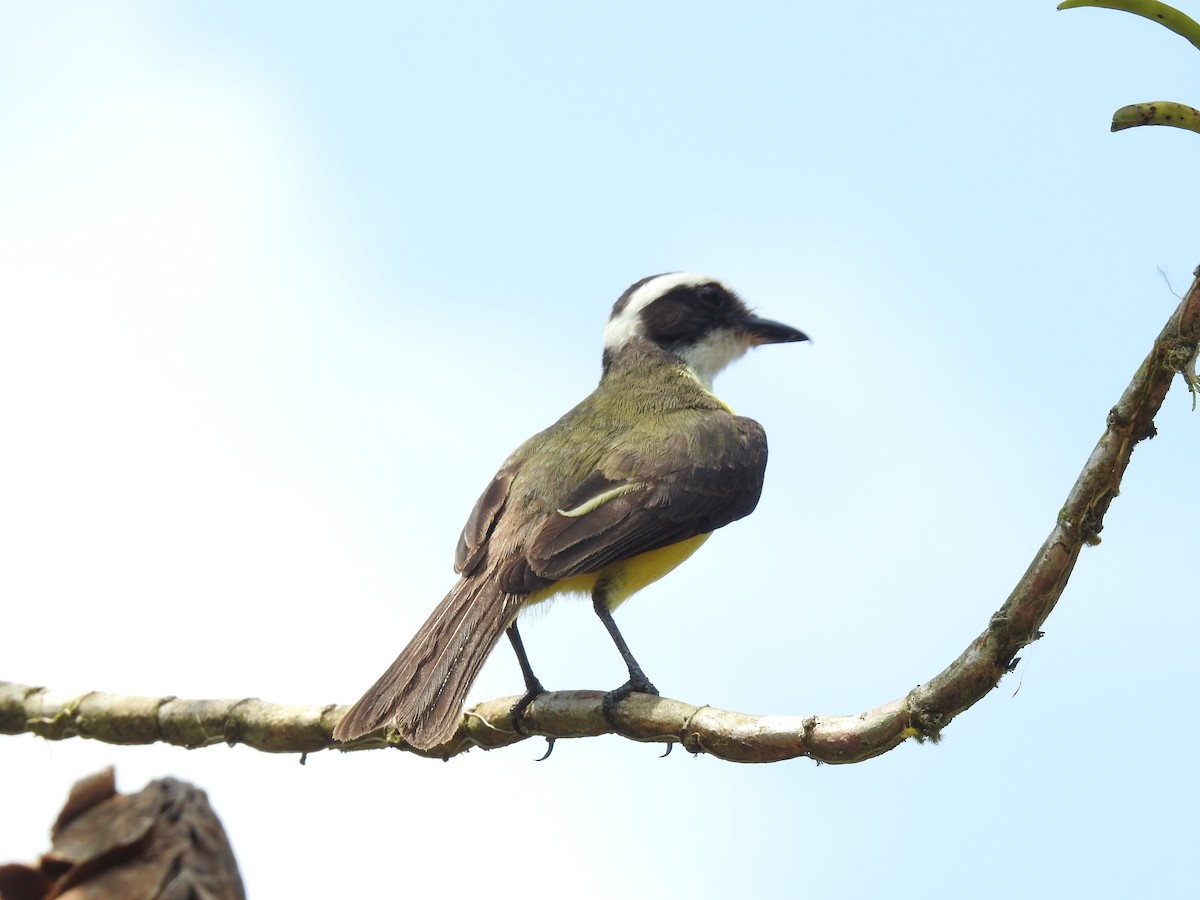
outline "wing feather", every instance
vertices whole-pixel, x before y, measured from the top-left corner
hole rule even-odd
[[[595,472],[584,481],[562,508],[572,512],[588,508],[589,498],[611,495],[581,515],[552,514],[543,521],[525,547],[523,564],[513,565],[504,577],[505,589],[512,590],[522,583],[543,583],[598,570],[610,564],[715,530],[752,512],[761,493],[767,453],[765,435],[760,425],[752,420],[714,411],[687,434],[677,434],[640,459],[622,451],[603,459]]]
[[[455,555],[454,571],[467,575],[471,574],[484,558],[488,540],[498,521],[506,503],[513,480],[521,466],[514,464],[507,464],[497,472],[493,479],[477,501],[460,536]]]

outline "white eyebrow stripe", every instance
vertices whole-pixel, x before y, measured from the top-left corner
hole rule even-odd
[[[648,305],[672,290],[682,286],[696,286],[706,283],[720,283],[715,279],[701,274],[689,272],[680,272],[660,275],[643,284],[632,293],[624,307],[618,314],[611,316],[606,325],[604,336],[604,348],[608,350],[616,350],[631,338],[641,333],[641,313]]]

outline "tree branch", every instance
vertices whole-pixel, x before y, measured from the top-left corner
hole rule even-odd
[[[1196,361],[1200,342],[1200,268],[1196,278],[1107,419],[1105,430],[1069,493],[1052,530],[1019,583],[979,636],[944,670],[903,697],[854,716],[755,716],[640,694],[631,695],[616,708],[617,729],[604,718],[600,691],[561,691],[541,695],[523,712],[522,731],[551,738],[585,737],[614,731],[636,741],[681,743],[686,750],[740,762],[768,762],[804,756],[827,763],[852,763],[880,755],[910,738],[935,740],[946,725],[989,693],[1017,663],[1017,652],[1040,636],[1040,627],[1053,609],[1085,544],[1098,544],[1105,514],[1119,487],[1135,445],[1155,435],[1154,419],[1176,373],[1181,373],[1194,398],[1197,393]],[[353,750],[390,746],[413,751],[393,733],[382,731],[347,744],[333,743],[330,734],[346,707],[287,707],[252,699],[209,701],[131,697],[95,692],[72,698],[56,696],[44,689],[0,682],[0,733],[31,733],[53,740],[79,736],[120,744],[146,744],[160,741],[190,748],[237,742],[267,752],[307,753],[330,748]],[[484,701],[466,712],[454,738],[424,755],[444,759],[478,746],[488,750],[525,739],[511,728],[511,715],[519,697]]]

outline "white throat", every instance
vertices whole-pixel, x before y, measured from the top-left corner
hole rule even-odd
[[[719,330],[708,335],[699,343],[678,353],[706,388],[711,392],[714,377],[731,363],[740,358],[749,349],[750,343],[743,337],[726,330]]]

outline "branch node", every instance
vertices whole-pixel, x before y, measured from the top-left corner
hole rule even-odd
[[[700,730],[693,730],[693,721],[703,710],[711,708],[709,704],[704,704],[693,709],[684,722],[679,734],[679,741],[687,752],[694,754],[706,753],[702,743]]]
[[[919,707],[910,693],[908,704],[908,726],[904,731],[904,736],[913,738],[919,743],[925,743],[938,744],[941,739],[941,731],[950,721],[942,712],[928,707]]]
[[[222,726],[222,736],[225,743],[230,747],[242,742],[243,731],[238,713],[239,708],[254,701],[250,698],[244,698],[231,705],[226,714]],[[203,738],[207,742],[208,736],[207,732],[200,722]]]
[[[1200,359],[1200,346],[1196,346],[1181,338],[1169,347],[1163,355],[1162,364],[1163,368],[1172,372],[1178,372],[1182,377],[1192,398],[1192,412],[1196,411],[1197,405],[1197,399],[1200,394],[1200,379],[1197,375],[1197,364]]]
[[[802,724],[802,729],[803,739],[806,746],[811,744],[819,720],[818,716],[812,715],[803,719]]]
[[[64,724],[68,730],[81,737],[87,738],[92,736],[88,730],[88,720],[83,708],[88,699],[97,695],[99,691],[90,691],[85,694],[70,701],[63,706],[60,714],[54,717],[52,724],[56,726]]]

